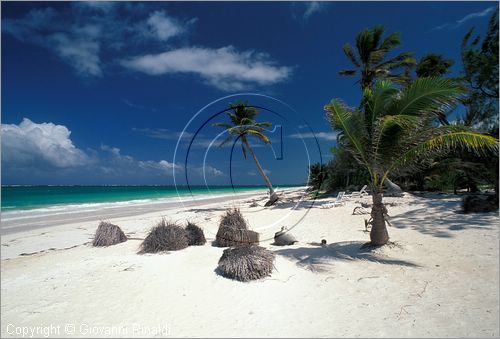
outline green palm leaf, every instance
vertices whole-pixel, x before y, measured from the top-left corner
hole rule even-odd
[[[401,92],[400,98],[394,101],[394,104],[388,108],[389,114],[414,115],[425,115],[427,116],[434,115],[438,116],[444,114],[450,110],[456,102],[461,92],[461,88],[452,79],[430,78],[421,78],[414,81],[411,85]]]

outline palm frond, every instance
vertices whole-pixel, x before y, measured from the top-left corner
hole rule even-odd
[[[374,50],[373,45],[373,37],[372,30],[368,29],[365,29],[358,34],[356,38],[356,46],[361,63],[366,64],[369,62],[370,55],[373,50]]]
[[[342,132],[345,137],[349,140],[349,142],[353,147],[361,162],[367,166],[368,170],[371,172],[366,153],[365,141],[363,135],[363,128],[360,128],[364,122],[354,112],[350,110],[344,105],[337,100],[332,100],[330,104],[325,106],[325,109],[332,124],[334,129]]]
[[[351,76],[356,75],[357,71],[355,70],[342,70],[338,72],[339,75],[344,76]]]
[[[222,148],[220,147],[222,147],[233,140],[233,136],[231,135],[230,135],[220,143],[218,147]]]
[[[382,81],[377,82],[370,101],[369,106],[371,110],[372,117],[372,121],[377,118],[383,115],[387,114],[387,107],[394,99],[396,95],[399,91],[390,81]]]
[[[378,49],[379,43],[385,30],[384,26],[382,25],[376,25],[372,30],[372,49]]]
[[[416,116],[404,115],[386,115],[379,118],[375,124],[374,129],[372,142],[373,148],[373,153],[376,158],[383,156],[385,152],[380,150],[381,146],[385,149],[387,144],[393,153],[396,147],[393,147],[402,141],[398,140],[402,137],[407,137],[407,132],[417,128],[421,122]],[[385,158],[388,158],[387,154]],[[382,159],[376,159],[380,161]]]
[[[233,125],[226,123],[216,123],[212,124],[212,126],[217,127],[226,128],[224,129],[229,129],[233,128]]]
[[[348,58],[356,67],[360,67],[361,64],[360,63],[353,50],[352,46],[348,43],[346,43],[345,45],[344,43],[343,49],[344,53]]]
[[[269,144],[271,140],[260,131],[253,129],[249,129],[245,131],[246,133],[251,135],[257,138],[266,144]]]
[[[253,124],[254,126],[259,127],[271,127],[272,125],[272,123],[267,121],[263,121],[265,122],[257,122]]]
[[[406,65],[410,64],[414,65],[416,64],[416,60],[414,57],[414,53],[412,52],[403,52],[385,61],[384,62],[377,65],[377,68],[381,68],[390,70],[400,68],[404,65]]]
[[[418,158],[426,158],[440,154],[445,154],[460,149],[466,149],[478,154],[492,152],[498,154],[498,139],[491,136],[473,132],[472,130],[462,126],[440,126],[429,131],[432,136],[423,137],[421,142],[417,143],[408,149],[393,161],[388,168],[387,173],[401,167],[411,166],[413,161]]]
[[[453,81],[449,79],[433,78],[421,78],[416,80],[408,87],[402,91],[399,99],[394,102],[388,109],[389,114],[394,115],[398,114],[405,115],[434,115],[438,116],[445,112],[449,111],[457,101],[459,96],[462,92],[460,87]]]
[[[394,32],[396,33],[391,33],[390,35],[386,37],[380,45],[379,48],[384,50],[388,50],[396,47],[400,45],[401,41],[400,40],[400,33],[398,32]]]

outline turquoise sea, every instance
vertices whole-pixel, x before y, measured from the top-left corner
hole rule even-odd
[[[174,198],[178,196],[198,195],[215,194],[230,194],[234,192],[239,192],[265,189],[265,186],[239,186],[234,188],[223,186],[211,187],[208,189],[204,186],[191,187],[191,191],[186,187],[175,188],[174,186],[2,186],[1,191],[1,209],[3,212],[19,210],[25,210],[43,208],[58,205],[91,204],[101,203],[170,198]]]

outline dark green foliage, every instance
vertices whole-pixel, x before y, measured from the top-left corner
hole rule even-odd
[[[498,137],[498,122],[499,74],[499,40],[498,7],[490,18],[487,33],[481,42],[481,36],[473,37],[474,28],[467,33],[462,42],[461,50],[464,78],[468,88],[468,95],[463,99],[463,103],[466,108],[466,113],[463,119],[463,123],[468,126],[473,126],[484,131],[488,131]]]
[[[248,281],[260,279],[271,275],[274,266],[273,264],[275,257],[274,253],[262,247],[253,245],[249,246],[242,246],[233,248],[225,249],[218,263],[217,273],[225,277],[241,281]]]
[[[155,253],[165,251],[174,251],[183,249],[188,247],[188,236],[187,232],[184,228],[173,223],[168,223],[163,219],[154,227],[153,227],[141,245],[140,253]]]
[[[317,190],[321,189],[324,182],[327,176],[327,173],[325,169],[325,166],[319,163],[315,163],[310,166],[309,171],[309,176],[308,185],[310,190]]]
[[[352,155],[343,148],[339,147],[334,147],[332,151],[334,158],[327,163],[325,167],[326,177],[322,189],[329,193],[336,192],[341,190],[346,191],[352,191],[359,190],[364,185],[369,183],[370,179],[368,171],[363,166],[358,163]]]
[[[112,224],[108,222],[100,222],[95,234],[92,244],[94,246],[108,246],[117,244],[123,242],[127,240],[126,236],[119,226]]]
[[[188,245],[191,246],[198,246],[203,245],[207,242],[206,241],[203,230],[195,224],[190,222],[189,221],[186,227],[186,228],[188,239]]]
[[[431,53],[422,57],[418,63],[416,67],[416,71],[417,77],[440,77],[445,75],[450,72],[450,68],[454,63],[454,59],[446,59],[440,54]]]
[[[462,60],[464,68],[465,78],[473,90],[478,91],[484,95],[489,97],[498,99],[499,95],[499,87],[498,83],[499,77],[499,35],[498,12],[497,8],[490,19],[486,36],[483,40],[478,36],[473,38],[474,29],[471,29],[464,38],[462,44]]]
[[[465,213],[474,213],[493,212],[498,210],[499,204],[498,197],[490,194],[491,195],[471,195],[465,196],[462,202],[462,211]]]

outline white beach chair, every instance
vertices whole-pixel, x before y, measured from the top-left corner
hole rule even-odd
[[[345,203],[343,200],[345,193],[344,191],[340,192],[339,192],[337,196],[335,201],[322,205],[322,208],[329,208],[344,205]]]
[[[367,185],[364,185],[361,189],[360,191],[355,191],[353,192],[348,196],[353,197],[360,197],[364,194],[368,194],[367,190],[366,192]]]

